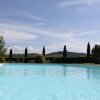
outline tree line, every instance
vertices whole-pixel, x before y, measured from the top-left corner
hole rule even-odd
[[[86,55],[87,58],[91,57],[96,58],[100,58],[100,45],[97,45],[97,44],[92,48],[91,49],[90,44],[88,41],[87,48],[87,57]],[[6,50],[7,50],[5,46],[5,42],[3,36],[0,36],[0,61],[1,61],[5,60],[6,56]],[[68,53],[66,46],[67,45],[64,45],[63,50],[62,57],[65,58],[67,57]],[[45,59],[46,55],[46,51],[45,46],[43,46],[42,55],[41,54],[42,58],[44,57]],[[28,48],[26,47],[25,49],[24,56],[27,61],[28,55]],[[14,50],[10,49],[9,56],[9,58],[13,58],[13,51]]]
[[[66,45],[64,45],[63,52],[62,56],[64,57],[62,58],[66,58],[68,54],[67,50]],[[90,57],[91,55],[90,43],[88,41],[87,48],[87,57]],[[27,58],[28,56],[28,48],[27,47],[25,48],[24,57]],[[45,46],[43,46],[42,54],[45,58],[46,54]],[[12,58],[13,56],[13,52],[11,48],[10,50],[9,57]],[[93,47],[93,49],[94,49],[94,48]],[[92,49],[92,51],[93,51],[93,50]]]

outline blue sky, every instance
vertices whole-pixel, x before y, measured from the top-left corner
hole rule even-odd
[[[64,45],[66,45],[68,51],[82,52],[86,52],[87,41],[88,42],[90,42],[92,48],[96,43],[100,43],[100,1],[98,0],[0,0],[0,34],[3,35],[6,42],[6,45],[8,49],[13,48],[13,52],[20,53],[24,52],[24,48],[27,46],[29,50],[29,52],[41,52],[43,45],[47,46],[46,47],[47,52],[59,51],[62,50]]]

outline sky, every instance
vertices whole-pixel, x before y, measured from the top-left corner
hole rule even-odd
[[[8,53],[10,48],[12,48],[14,53],[24,53],[24,49],[28,46],[29,53],[41,53],[43,47],[44,45],[46,49],[46,53],[52,52],[59,51],[63,50],[63,46],[66,45],[68,51],[77,52],[82,52],[86,53],[87,43],[90,42],[92,48],[95,44],[99,44],[100,42],[100,0],[0,0],[0,35],[3,35],[6,43],[7,51]]]

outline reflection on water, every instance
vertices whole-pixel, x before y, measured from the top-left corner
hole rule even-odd
[[[36,75],[49,76],[63,76],[67,78],[78,78],[93,79],[100,79],[100,67],[98,66],[99,67],[94,66],[78,65],[69,65],[65,64],[59,65],[20,65],[22,64],[18,65],[8,65],[10,64],[6,65],[8,64],[5,65],[1,67],[0,68],[0,76],[32,76]]]
[[[91,77],[96,79],[100,79],[100,68],[94,68],[90,70]]]
[[[63,75],[66,76],[67,75],[66,71],[66,67],[67,68],[65,64],[63,64]]]

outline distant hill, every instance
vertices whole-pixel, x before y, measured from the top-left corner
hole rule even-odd
[[[63,53],[62,51],[57,51],[59,52],[54,52],[47,54],[46,53],[46,57],[53,57],[58,58],[62,57]],[[84,53],[70,52],[68,52],[67,57],[86,57],[86,54]],[[28,57],[31,58],[31,57],[34,58],[39,54],[36,53],[32,53],[28,54]],[[24,57],[24,54],[14,54],[13,57],[14,57],[17,58],[15,57],[22,58]],[[7,58],[9,55],[6,55]]]
[[[28,56],[29,58],[33,57],[34,58],[39,54],[36,53],[29,53]],[[17,58],[15,57],[22,58],[24,57],[24,54],[14,54],[13,57],[14,57]],[[9,57],[9,55],[6,55],[6,57]]]
[[[84,53],[71,52],[68,52],[67,55],[67,57],[86,57],[86,54]],[[45,56],[49,57],[53,57],[57,58],[62,57],[63,53],[62,51],[60,51],[56,52],[50,53]]]

